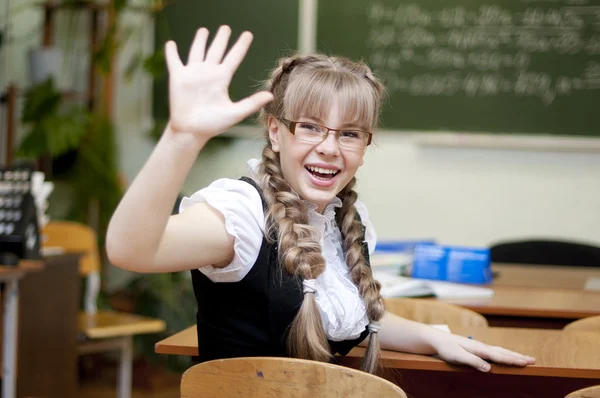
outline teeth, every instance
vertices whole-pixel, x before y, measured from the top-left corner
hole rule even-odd
[[[311,166],[307,166],[308,169],[314,172],[317,172],[323,174],[335,174],[339,171],[336,170],[326,169],[318,167]]]

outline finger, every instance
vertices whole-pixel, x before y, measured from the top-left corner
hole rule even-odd
[[[237,120],[236,123],[242,120],[258,110],[269,102],[273,100],[273,95],[269,92],[263,91],[254,94],[246,98],[235,103],[235,116]]]
[[[520,359],[525,361],[527,365],[528,364],[532,364],[535,363],[535,358],[534,358],[530,356],[513,351],[507,349],[502,347],[494,346],[493,348],[508,355],[513,356]]]
[[[475,355],[492,361],[496,363],[517,366],[526,366],[529,361],[525,356],[499,347],[493,347],[482,344],[477,344],[469,347],[465,347],[468,351]]]
[[[223,58],[231,33],[231,30],[228,26],[224,25],[218,29],[217,33],[210,46],[206,55],[205,61],[210,62],[216,63],[220,63]]]
[[[206,28],[201,28],[197,30],[197,31],[193,42],[190,51],[188,58],[188,63],[200,62],[204,61],[205,55],[206,44],[209,32]]]
[[[471,352],[464,350],[460,350],[462,351],[455,356],[454,362],[467,365],[479,370],[483,372],[488,372],[491,368],[490,364],[484,360],[480,357],[471,353]]]
[[[169,72],[172,72],[179,68],[183,66],[180,58],[178,52],[176,43],[173,41],[168,41],[165,45],[165,56]]]
[[[253,39],[253,35],[249,32],[243,32],[223,60],[223,64],[230,68],[232,73],[238,68],[245,56],[251,44]]]

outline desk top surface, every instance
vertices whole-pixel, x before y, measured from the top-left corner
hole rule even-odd
[[[18,266],[10,266],[0,265],[0,280],[6,280],[21,277],[27,273],[41,270],[44,266],[44,260],[21,260]]]
[[[575,289],[582,290],[589,286],[591,282],[600,281],[600,267],[596,268],[590,267],[558,266],[552,266],[521,264],[508,264],[494,263],[491,268],[496,275],[492,283],[492,287],[501,286],[526,287],[557,288],[564,289]]]
[[[487,344],[500,346],[530,355],[536,358],[536,364],[524,368],[520,368],[498,365],[492,365],[491,373],[504,374],[583,378],[600,378],[600,334],[589,332],[569,332],[553,330],[504,328],[460,328],[453,330],[454,333],[465,336],[470,336]],[[476,371],[464,366],[452,365],[431,356],[411,354],[389,351],[382,351],[383,366],[388,368],[451,371]],[[155,344],[155,352],[160,354],[183,355],[194,356],[198,354],[196,327],[192,326]],[[356,347],[341,361],[350,365],[357,365],[364,355],[364,348]]]
[[[577,319],[591,316],[600,315],[600,292],[572,289],[542,288],[535,288],[515,286],[502,286],[492,285],[494,292],[494,296],[487,298],[455,299],[445,299],[441,301],[447,302],[465,307],[484,315],[495,315],[525,317],[537,317],[571,319]]]

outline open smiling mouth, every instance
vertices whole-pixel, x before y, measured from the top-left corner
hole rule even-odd
[[[340,170],[326,169],[318,167],[309,166],[305,166],[305,168],[311,175],[320,180],[326,181],[330,180],[340,173]]]

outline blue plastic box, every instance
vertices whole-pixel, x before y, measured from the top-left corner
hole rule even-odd
[[[374,253],[381,252],[381,253],[398,252],[408,252],[413,253],[416,246],[419,245],[434,245],[436,242],[433,240],[396,240],[398,241],[390,240],[385,241],[377,241]]]
[[[482,284],[487,284],[492,282],[492,275],[490,263],[490,254],[488,248],[478,248],[451,246],[432,245],[417,245],[415,248],[411,276],[415,278],[441,280],[459,283]]]
[[[414,250],[417,245],[430,244],[435,244],[435,240],[423,239],[415,240],[394,241],[390,240],[386,241],[378,241],[373,254],[370,259],[372,268],[378,272],[386,270],[395,274],[406,276],[410,276]]]

